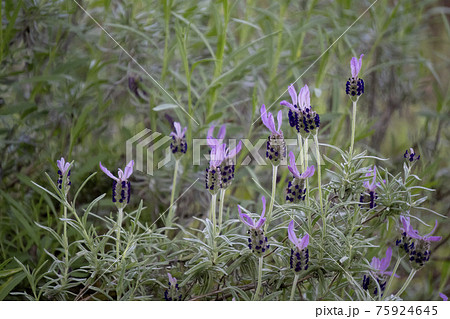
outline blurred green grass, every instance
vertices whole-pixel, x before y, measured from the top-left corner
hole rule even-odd
[[[34,221],[55,225],[60,213],[48,198],[30,184],[30,180],[44,182],[43,171],[54,172],[56,159],[62,156],[76,161],[71,182],[76,185],[98,168],[99,160],[109,167],[120,167],[125,161],[125,141],[145,127],[168,134],[173,120],[188,126],[188,138],[204,138],[208,125],[226,123],[230,137],[256,139],[266,134],[257,118],[260,104],[273,105],[272,111],[280,109],[279,101],[287,98],[286,87],[300,77],[297,86],[308,84],[313,91],[312,102],[324,120],[319,139],[344,147],[348,145],[350,104],[344,92],[351,57],[364,53],[362,76],[366,84],[366,92],[358,104],[357,147],[388,158],[392,169],[401,169],[404,150],[412,146],[422,155],[416,173],[423,177],[423,185],[437,190],[430,195],[429,207],[448,216],[450,207],[449,168],[449,91],[448,58],[450,31],[445,1],[396,1],[378,0],[315,64],[311,65],[373,2],[367,1],[190,1],[77,1],[169,93],[170,97],[73,1],[23,1],[4,0],[1,6],[2,28],[0,34],[0,200],[1,258],[5,261],[14,256],[32,268],[40,267],[47,257],[43,251],[56,245],[47,234],[34,225]],[[449,261],[448,231],[449,221],[440,223],[438,232],[446,238],[439,247],[427,272],[420,272],[408,292],[408,299],[430,299],[436,285],[448,292]],[[154,177],[139,175],[134,187],[134,205],[142,197],[147,208],[144,219],[153,220],[168,207],[172,172],[169,167],[155,173]],[[237,202],[254,198],[260,191],[250,178],[257,175],[265,186],[270,184],[265,167],[250,166],[239,168],[227,205],[232,213]],[[179,204],[187,212],[183,219],[201,215],[208,210],[208,198],[203,189],[203,183],[197,183]],[[190,157],[182,160],[181,191],[189,186],[203,172],[203,166],[192,166]],[[109,191],[109,181],[95,176],[78,202],[86,203],[92,200],[91,195]],[[154,107],[173,102],[172,97],[200,124],[196,125],[179,107],[158,111]],[[147,96],[137,96],[127,87],[130,76],[138,79],[139,87]],[[27,289],[21,273],[14,277],[15,290]],[[99,214],[108,212],[109,202],[105,198],[96,209]]]

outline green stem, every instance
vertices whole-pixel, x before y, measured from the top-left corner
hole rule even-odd
[[[166,223],[166,227],[171,227],[174,217],[175,212],[174,205],[174,201],[176,186],[177,179],[177,175],[179,164],[179,160],[178,158],[175,162],[174,172],[172,185],[171,196],[169,213],[167,219]]]
[[[409,285],[412,280],[414,276],[417,271],[416,269],[413,269],[409,275],[407,279],[404,284],[399,291],[395,296],[396,298],[400,296]]]
[[[303,145],[304,155],[304,164],[302,173],[307,169],[308,165],[308,137],[306,137],[304,141],[304,147]],[[307,189],[306,198],[306,202],[309,207],[310,202],[309,199],[309,183],[307,178],[305,181],[306,189]]]
[[[264,227],[264,231],[266,231],[269,224],[271,220],[274,203],[276,194],[276,188],[277,172],[278,166],[272,165],[273,170],[272,179],[272,187],[271,198],[268,212],[266,222]]]
[[[118,211],[117,229],[116,242],[116,255],[118,261],[120,257],[120,242],[121,228],[123,216],[123,208],[119,208]]]
[[[163,5],[164,9],[164,23],[165,21],[164,30],[165,36],[164,49],[163,64],[161,77],[163,82],[166,76],[168,67],[169,52],[168,47],[170,36],[170,21],[171,7],[170,0],[165,0]]]
[[[217,194],[213,194],[211,200],[211,218],[213,226],[213,231],[215,235],[216,227],[216,200]]]
[[[69,251],[68,246],[67,227],[67,208],[64,204],[64,213],[63,218],[64,216],[63,229],[64,242],[65,258],[65,263],[64,278],[64,282],[66,282],[67,281],[69,265]]]
[[[224,201],[226,189],[221,189],[220,194],[219,211],[219,223],[218,225],[219,233],[222,227],[223,213]]]
[[[303,156],[304,158],[303,149],[303,141],[302,137],[300,133],[298,133],[297,136],[300,152],[300,164],[303,172],[305,169],[304,165],[304,161]]]
[[[297,274],[295,274],[294,280],[291,291],[290,300],[291,301],[295,300],[294,299],[295,292],[297,284],[299,277],[299,275]]]
[[[257,286],[253,300],[255,301],[259,300],[259,296],[261,288],[262,282],[262,276],[263,262],[263,258],[262,254],[259,258],[258,276],[258,279]]]
[[[351,137],[351,142],[349,156],[350,161],[353,155],[354,142],[355,136],[356,119],[356,115],[357,99],[356,101],[352,101],[353,103],[352,118]]]
[[[319,200],[319,204],[321,212],[322,219],[323,225],[323,239],[325,238],[326,230],[326,216],[324,215],[323,202],[322,192],[321,185],[321,171],[320,154],[318,138],[318,130],[317,132],[314,136],[314,138],[316,146],[317,168],[318,184]]]
[[[390,296],[390,289],[394,278],[401,261],[402,261],[403,257],[397,257],[397,261],[392,272],[392,274],[386,286],[385,292],[384,295],[386,296]]]

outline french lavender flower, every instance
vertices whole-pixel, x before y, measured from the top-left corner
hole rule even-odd
[[[222,147],[221,154],[223,154],[223,160],[219,166],[220,174],[220,179],[219,188],[226,189],[231,185],[234,178],[235,170],[235,158],[237,154],[241,151],[242,145],[242,141],[239,141],[238,145],[234,149],[230,149],[226,144],[222,143],[225,137],[226,131],[226,126],[222,125],[219,131],[217,139],[213,135],[214,130],[214,126],[210,127],[207,134],[207,143],[211,148],[211,152],[214,147]]]
[[[264,234],[263,227],[266,220],[264,216],[266,207],[266,201],[264,196],[262,196],[263,209],[259,220],[255,223],[252,218],[251,218],[246,214],[241,211],[241,208],[238,204],[239,217],[244,224],[249,228],[248,232],[247,232],[249,236],[248,241],[248,248],[252,250],[257,256],[261,256],[264,252],[270,248],[267,237]]]
[[[305,200],[306,192],[306,187],[305,182],[306,178],[312,177],[315,173],[315,169],[314,165],[310,166],[301,174],[299,172],[295,162],[295,157],[292,151],[289,153],[289,157],[290,165],[287,166],[289,170],[293,175],[293,180],[288,182],[288,186],[286,190],[287,195],[286,196],[286,202],[297,203],[301,201]]]
[[[359,60],[355,57],[352,58],[350,64],[352,77],[348,79],[347,83],[346,84],[346,94],[350,96],[351,99],[356,96],[357,98],[364,93],[364,81],[360,78],[358,76],[359,73],[362,65],[362,58],[365,54],[361,54]]]
[[[294,246],[294,249],[291,249],[290,262],[290,268],[296,272],[300,272],[302,270],[307,270],[309,266],[309,251],[307,247],[309,244],[309,236],[308,232],[302,239],[301,237],[297,238],[294,229],[294,220],[291,220],[288,227],[288,237]]]
[[[166,289],[164,293],[164,297],[166,301],[181,301],[182,297],[182,296],[179,291],[179,286],[177,282],[177,279],[174,277],[169,273],[168,274],[167,273],[169,280],[168,285],[168,289]]]
[[[305,137],[309,136],[310,133],[314,134],[316,130],[320,127],[320,118],[318,114],[314,111],[312,109],[310,102],[310,94],[309,89],[307,85],[300,89],[298,96],[295,89],[293,85],[291,84],[288,89],[290,95],[292,100],[292,104],[286,101],[281,101],[280,104],[289,108],[288,116],[289,118],[289,123],[291,127],[295,127],[298,133]]]
[[[371,281],[371,275],[364,275],[363,280],[363,284],[362,286],[364,290],[368,290],[369,292],[373,292],[374,296],[378,294],[378,286],[379,284],[381,291],[381,296],[383,295],[386,285],[388,277],[392,276],[392,272],[386,271],[390,264],[392,256],[392,249],[389,247],[386,252],[386,257],[380,259],[374,256],[370,264],[373,269],[370,274],[375,278],[378,283],[378,285],[376,283]],[[396,274],[395,277],[399,277]]]
[[[263,104],[260,111],[261,113],[261,119],[264,125],[270,130],[271,134],[268,138],[267,145],[266,156],[272,163],[275,166],[279,165],[282,160],[286,157],[286,145],[281,127],[282,123],[282,110],[279,111],[277,116],[278,126],[276,130],[274,116],[270,113],[266,112],[266,108]]]
[[[205,185],[206,189],[213,195],[217,194],[221,188],[222,180],[221,165],[224,160],[225,155],[224,152],[224,145],[218,145],[212,147],[210,155],[210,162],[209,167],[206,168]]]
[[[178,159],[184,154],[186,153],[187,149],[187,144],[185,136],[185,133],[188,127],[184,127],[182,131],[181,126],[179,122],[174,122],[175,132],[171,132],[169,136],[172,136],[172,141],[170,145],[170,148],[175,157]]]
[[[378,197],[375,191],[377,187],[381,185],[381,184],[376,182],[377,172],[375,164],[373,170],[365,175],[367,177],[373,177],[372,182],[366,181],[363,182],[363,185],[367,191],[369,197],[368,200],[370,209],[371,209],[377,206],[376,205],[375,201]],[[360,202],[365,204],[366,200],[366,196],[363,192],[360,197]]]
[[[404,158],[411,162],[411,163],[416,161],[420,159],[420,155],[418,155],[415,153],[413,148],[410,148],[410,151],[406,150],[404,154]]]
[[[128,179],[131,175],[133,171],[134,162],[132,159],[126,166],[124,170],[118,169],[118,177],[116,177],[106,168],[100,162],[99,165],[102,171],[109,177],[113,179],[112,190],[112,200],[120,210],[121,207],[122,209],[129,203],[131,192],[131,185]]]
[[[419,268],[423,266],[425,262],[429,260],[431,252],[430,247],[432,242],[438,241],[443,238],[440,236],[431,236],[435,231],[438,224],[437,220],[436,220],[434,229],[428,234],[421,237],[416,229],[415,231],[410,223],[410,218],[408,217],[400,216],[400,221],[402,225],[400,229],[402,233],[402,237],[396,240],[396,245],[407,254],[409,255],[409,260],[411,265],[415,268]]]
[[[71,170],[69,169],[71,165],[70,164],[70,163],[65,161],[65,160],[62,156],[61,159],[57,160],[58,174],[57,186],[60,190],[64,192],[64,195],[67,195],[68,192],[71,184],[70,177]]]
[[[444,301],[448,301],[448,297],[444,294],[443,293],[439,293],[439,295],[443,300]]]
[[[236,156],[241,150],[243,142],[239,141],[238,145],[232,150],[224,144],[222,145],[223,149],[222,151],[224,155],[224,159],[220,166],[221,177],[221,181],[220,188],[225,189],[231,185],[234,178],[235,170],[235,162],[234,160]]]

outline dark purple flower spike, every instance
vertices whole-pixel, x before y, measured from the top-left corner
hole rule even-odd
[[[320,127],[320,118],[318,114],[314,111],[312,109],[310,101],[310,94],[309,89],[307,85],[300,89],[298,96],[295,89],[291,83],[288,89],[290,95],[292,100],[292,103],[285,101],[280,102],[280,104],[289,108],[288,116],[289,118],[289,123],[291,127],[295,127],[298,133],[300,133],[303,137],[307,137],[311,134],[315,134],[316,130]]]
[[[408,160],[411,164],[412,163],[419,160],[420,159],[420,155],[416,154],[413,148],[410,148],[409,153],[407,149],[404,154],[404,158]]]
[[[164,297],[166,301],[181,301],[182,297],[182,296],[179,291],[179,286],[177,282],[177,279],[174,277],[169,273],[168,274],[167,273],[169,280],[168,285],[168,289],[166,289],[164,293]]]
[[[290,165],[288,165],[288,170],[292,173],[293,177],[292,181],[288,181],[288,186],[286,189],[286,202],[297,203],[305,200],[306,194],[306,185],[305,180],[308,178],[313,176],[315,172],[315,168],[314,165],[310,166],[301,174],[299,172],[295,162],[295,157],[292,151],[289,154],[289,159]]]
[[[290,268],[294,270],[296,273],[302,270],[307,270],[309,266],[309,251],[307,247],[309,244],[309,234],[307,234],[302,237],[297,238],[295,233],[294,226],[294,220],[291,220],[288,227],[288,237],[291,242],[294,246],[294,249],[291,248],[290,263]]]
[[[262,196],[262,200],[263,208],[262,213],[258,221],[256,222],[250,217],[246,214],[242,212],[241,208],[238,204],[239,219],[249,228],[248,233],[249,236],[248,241],[248,247],[254,253],[258,256],[260,256],[270,248],[267,237],[264,234],[263,228],[266,218],[264,217],[266,208],[266,201],[264,196]]]
[[[70,188],[71,183],[70,178],[70,172],[71,174],[70,168],[71,164],[70,163],[65,161],[65,160],[62,156],[61,159],[57,160],[58,174],[57,186],[66,196]]]
[[[443,238],[440,236],[432,236],[436,229],[438,224],[437,219],[435,222],[435,226],[432,231],[428,234],[423,236],[419,235],[417,230],[414,229],[410,223],[410,218],[408,217],[400,216],[400,222],[402,225],[400,229],[402,237],[396,240],[396,245],[409,256],[409,260],[411,264],[414,268],[419,268],[423,266],[425,262],[429,260],[431,252],[431,242],[440,241]]]
[[[131,193],[131,185],[128,179],[133,172],[134,161],[132,159],[126,166],[124,170],[118,169],[118,177],[115,176],[105,167],[100,162],[99,165],[102,171],[109,177],[113,179],[112,192],[112,200],[116,205],[119,209],[123,209],[129,202]]]
[[[221,165],[224,160],[225,156],[224,150],[225,146],[223,145],[218,145],[212,147],[210,155],[210,160],[209,167],[206,168],[205,185],[206,189],[213,195],[216,195],[219,191],[221,187],[222,179],[221,169]]]
[[[272,114],[267,112],[264,104],[260,110],[261,115],[261,119],[264,125],[268,128],[271,133],[268,137],[266,153],[266,157],[271,161],[274,166],[278,166],[282,160],[286,157],[286,145],[284,139],[283,133],[281,129],[282,121],[282,111],[280,110],[277,115],[278,126],[276,128],[274,118]]]
[[[357,99],[364,93],[364,81],[360,78],[358,77],[362,64],[362,60],[363,54],[361,54],[359,60],[355,57],[352,58],[350,63],[351,69],[351,73],[352,77],[348,79],[347,83],[346,84],[346,94],[349,95],[352,100]]]
[[[390,264],[392,256],[392,249],[389,247],[386,252],[386,257],[380,259],[376,257],[373,257],[370,265],[372,268],[371,273],[378,283],[378,285],[371,282],[371,275],[364,275],[363,280],[363,289],[373,292],[374,295],[378,295],[378,286],[380,287],[381,291],[381,295],[382,297],[385,289],[388,277],[392,276],[392,272],[387,270]],[[400,276],[396,275],[394,276],[398,278]]]
[[[169,136],[172,136],[172,141],[170,145],[170,148],[175,157],[178,159],[184,154],[186,153],[187,149],[187,144],[185,136],[185,133],[188,127],[184,127],[182,130],[179,122],[174,122],[174,124],[175,132],[171,132]]]
[[[369,202],[369,206],[371,210],[372,209],[377,206],[376,205],[375,201],[378,197],[375,191],[377,187],[381,185],[382,184],[376,182],[377,174],[377,170],[375,164],[373,170],[365,175],[367,177],[372,177],[372,181],[365,181],[364,180],[363,185],[366,190],[366,193],[362,193],[360,197],[360,202],[362,203]]]
[[[235,148],[231,149],[224,143],[222,143],[225,137],[226,131],[226,126],[222,124],[216,139],[213,135],[215,126],[210,127],[207,134],[207,142],[211,149],[210,156],[217,158],[214,163],[210,162],[210,167],[206,169],[206,179],[205,186],[212,194],[216,194],[221,189],[225,189],[229,187],[234,179],[235,169],[235,158],[242,148],[242,143],[240,140]],[[210,168],[214,167],[214,169]]]

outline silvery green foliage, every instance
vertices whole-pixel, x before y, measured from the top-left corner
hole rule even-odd
[[[62,253],[65,244],[60,234],[44,225],[38,225],[51,233],[60,244],[61,248],[54,251],[46,251],[50,261],[35,272],[23,266],[33,291],[33,295],[24,293],[28,299],[71,300],[163,300],[165,291],[169,288],[167,282],[167,273],[171,274],[178,279],[181,300],[251,300],[256,284],[258,260],[248,247],[248,232],[238,218],[237,209],[229,208],[220,231],[214,231],[210,219],[194,218],[189,228],[176,224],[171,228],[158,227],[154,224],[142,224],[139,220],[145,209],[142,201],[137,209],[124,212],[124,222],[121,226],[120,259],[116,258],[115,234],[117,229],[115,211],[108,216],[100,216],[93,212],[93,208],[105,195],[98,196],[86,207],[76,207],[76,199],[86,183],[90,183],[93,173],[78,189],[73,200],[68,201],[49,177],[53,191],[37,186],[49,194],[68,210],[67,226],[70,230],[68,272],[65,277],[65,263]],[[398,266],[394,267],[399,255],[394,243],[397,234],[383,231],[390,224],[396,225],[400,214],[413,216],[417,210],[429,210],[421,206],[427,198],[418,196],[416,190],[427,191],[428,189],[415,185],[419,178],[411,173],[411,167],[405,164],[403,172],[394,175],[384,168],[378,167],[376,179],[380,184],[377,190],[377,205],[372,209],[358,200],[364,189],[365,174],[370,171],[374,160],[384,160],[361,153],[348,160],[348,154],[334,146],[323,144],[324,149],[341,154],[341,161],[337,162],[324,155],[327,166],[327,174],[322,187],[324,198],[324,208],[327,221],[326,233],[323,233],[319,207],[316,198],[317,189],[310,180],[309,199],[295,204],[276,202],[271,222],[266,232],[271,248],[265,253],[262,281],[263,300],[288,300],[295,274],[290,268],[290,257],[291,245],[287,238],[287,226],[290,220],[295,220],[299,234],[309,233],[309,268],[299,272],[298,288],[295,294],[295,300],[399,300],[396,296],[371,295],[361,287],[363,276],[373,276],[368,258],[369,251],[386,251],[385,243],[390,243],[394,250],[393,261],[389,269],[396,271]],[[99,223],[107,227],[108,231],[100,233],[96,230]],[[259,216],[242,208],[252,219]]]

